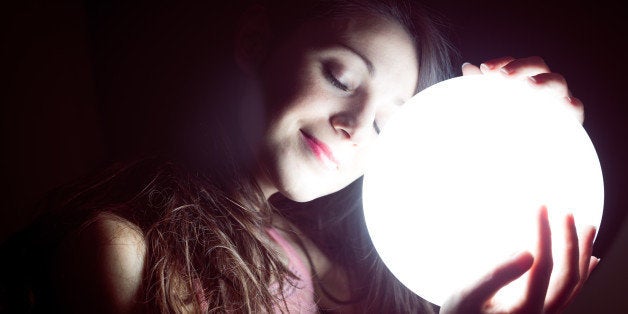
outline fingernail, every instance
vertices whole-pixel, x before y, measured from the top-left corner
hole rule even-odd
[[[472,64],[469,62],[464,62],[462,65],[462,67],[465,67],[467,65]]]
[[[565,98],[569,104],[571,104],[573,106],[579,106],[579,105],[575,97],[571,96],[566,96]]]
[[[540,208],[540,212],[541,216],[545,219],[547,219],[549,215],[549,211],[546,205],[542,205]]]
[[[528,81],[533,84],[539,83],[538,82],[538,81],[535,77],[531,76],[529,78],[528,76]]]
[[[486,72],[490,70],[490,69],[486,64],[482,63],[481,65],[480,63],[480,69],[482,72]]]
[[[506,75],[510,75],[513,71],[508,68],[504,67],[503,66],[500,70],[501,73]]]
[[[534,262],[534,257],[530,252],[526,251],[522,251],[512,255],[510,258],[510,261],[515,262],[515,261],[519,262],[519,266],[524,270],[529,268]]]
[[[573,220],[575,223],[575,218],[573,213],[572,212],[568,212],[565,214],[565,218],[571,220]]]
[[[593,225],[588,226],[590,227],[592,233],[595,234],[597,233],[597,227]]]
[[[523,251],[518,251],[512,252],[510,256],[508,257],[514,260],[515,259],[517,259],[523,256],[523,255],[527,255],[530,254],[529,251],[525,250]]]

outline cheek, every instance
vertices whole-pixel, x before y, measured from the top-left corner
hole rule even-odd
[[[354,153],[353,158],[349,161],[346,162],[346,166],[343,172],[343,177],[345,181],[348,181],[347,184],[352,182],[358,178],[363,175],[367,167],[369,159],[372,154],[374,147],[373,143],[363,148],[357,149]]]
[[[302,55],[297,57],[290,55],[286,56],[279,54],[265,66],[265,75],[261,77],[263,89],[265,106],[269,115],[275,116],[279,113],[307,100],[307,94],[316,89],[316,82],[314,75],[313,65],[307,57]]]

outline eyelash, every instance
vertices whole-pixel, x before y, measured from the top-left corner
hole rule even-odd
[[[374,120],[373,125],[373,127],[376,133],[379,134],[380,134],[381,130],[378,125],[376,120],[375,122]]]
[[[349,87],[346,85],[342,83],[333,75],[329,69],[326,69],[325,71],[325,75],[330,83],[335,87],[343,91],[347,92],[349,91]]]

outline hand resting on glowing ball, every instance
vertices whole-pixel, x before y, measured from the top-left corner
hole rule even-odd
[[[546,209],[542,208],[539,212],[538,223],[538,243],[535,252],[523,252],[514,256],[497,267],[474,284],[447,299],[441,308],[441,313],[559,313],[573,298],[578,292],[599,260],[591,255],[593,242],[595,235],[595,228],[591,227],[582,232],[582,239],[579,243],[573,216],[565,216],[565,228],[569,231],[566,237],[564,271],[553,276],[558,276],[553,285],[549,285],[553,267],[550,230]],[[511,308],[504,308],[504,305],[493,302],[492,298],[499,290],[528,271],[530,272],[524,298]]]
[[[577,119],[582,123],[584,119],[583,103],[577,98],[572,96],[568,88],[565,78],[560,74],[550,72],[549,68],[542,58],[538,57],[531,57],[519,59],[515,59],[511,57],[503,57],[484,62],[478,67],[469,63],[463,64],[462,69],[463,75],[493,74],[498,74],[510,79],[525,79],[538,89],[542,89],[554,94],[558,98],[562,98],[567,109],[573,112]]]
[[[391,119],[378,138],[378,145],[364,175],[363,190],[364,212],[369,233],[380,256],[394,275],[407,287],[423,298],[441,307],[441,313],[556,313],[563,309],[577,293],[598,260],[591,257],[593,242],[603,209],[603,183],[600,164],[590,139],[582,127],[582,103],[571,96],[561,75],[550,73],[542,59],[534,57],[523,59],[501,58],[484,63],[480,68],[466,63],[462,68],[465,76],[438,83],[415,96]],[[406,248],[412,244],[436,258],[430,258]]]
[[[564,219],[565,228],[564,264],[561,273],[552,273],[553,266],[551,232],[545,208],[540,208],[538,215],[538,237],[535,250],[531,252],[523,252],[502,263],[471,285],[450,297],[441,307],[441,313],[557,313],[564,309],[578,292],[600,259],[591,256],[596,229],[592,227],[577,231],[573,216],[567,215]],[[555,94],[555,97],[563,97],[566,108],[574,113],[582,124],[583,118],[583,104],[576,98],[571,96],[565,80],[560,74],[552,73],[542,59],[537,57],[518,59],[506,57],[487,61],[479,67],[467,63],[462,66],[463,75],[492,74],[502,75],[506,79],[526,79],[535,87]],[[495,303],[492,299],[496,292],[526,272],[529,273],[525,296],[512,307],[504,309],[504,305]],[[577,236],[580,232],[580,242]],[[551,286],[549,280],[553,278]]]

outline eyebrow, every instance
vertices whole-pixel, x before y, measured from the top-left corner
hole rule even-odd
[[[357,50],[350,46],[346,44],[343,43],[340,45],[356,55],[364,62],[371,77],[375,75],[375,69],[371,61],[365,56]]]
[[[339,44],[344,48],[348,50],[356,55],[364,62],[366,66],[370,76],[373,77],[375,74],[375,69],[371,61],[365,56],[356,49],[344,43]],[[398,106],[402,106],[404,104],[408,101],[408,99],[404,99],[399,97],[395,99],[394,104]]]

